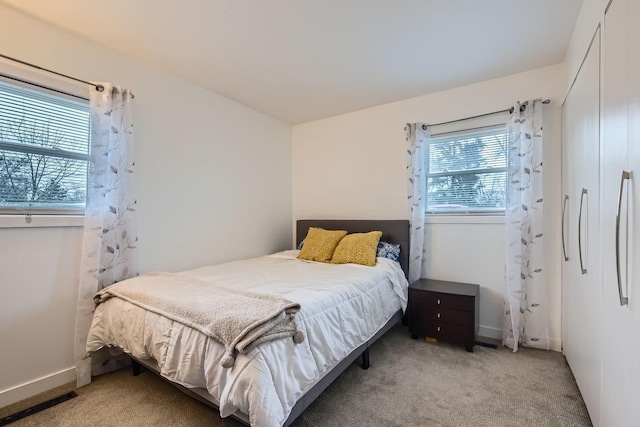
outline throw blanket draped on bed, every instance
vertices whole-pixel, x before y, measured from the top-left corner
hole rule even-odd
[[[200,331],[225,346],[226,354],[221,363],[224,368],[233,367],[235,360],[235,352],[246,353],[259,344],[271,340],[288,337],[292,337],[296,343],[304,342],[304,334],[297,330],[294,317],[300,309],[300,305],[278,296],[240,290],[212,284],[202,280],[164,272],[156,272],[126,280],[110,286],[98,292],[93,299],[97,305],[114,296]]]

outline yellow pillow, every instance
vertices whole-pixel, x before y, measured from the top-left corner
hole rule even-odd
[[[314,261],[326,262],[330,261],[336,247],[340,241],[347,233],[347,231],[341,230],[326,230],[318,228],[310,227],[303,246],[297,258]]]
[[[352,263],[370,266],[374,266],[376,263],[377,245],[382,235],[382,231],[373,231],[366,233],[355,233],[347,235],[340,241],[333,254],[331,261],[332,264],[339,264]]]

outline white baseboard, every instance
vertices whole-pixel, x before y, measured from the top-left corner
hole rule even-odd
[[[46,391],[73,381],[76,379],[76,370],[74,366],[60,371],[34,380],[11,388],[0,391],[0,408],[7,406]]]
[[[561,340],[559,339],[550,337],[549,341],[550,349],[550,350],[560,352],[562,349]]]
[[[487,326],[479,325],[479,335],[484,337],[496,339],[502,341],[502,329]],[[549,340],[549,344],[550,350],[555,351],[561,351],[561,340],[556,338],[550,337]]]
[[[479,330],[478,335],[489,338],[495,339],[502,340],[502,329],[487,326],[479,325]]]

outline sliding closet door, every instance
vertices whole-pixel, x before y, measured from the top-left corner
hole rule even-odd
[[[627,253],[628,261],[628,282],[627,295],[629,299],[624,321],[626,332],[633,334],[627,338],[630,342],[629,351],[626,356],[626,365],[629,370],[628,375],[631,379],[626,396],[630,403],[629,422],[633,425],[640,426],[640,257],[640,45],[640,1],[635,0],[629,3],[629,18],[632,23],[629,30],[630,51],[629,65],[632,78],[629,84],[628,96],[629,104],[629,144],[628,167],[632,175],[628,188],[629,196],[628,202],[629,222],[628,235],[630,240]]]
[[[598,29],[576,79],[563,106],[563,147],[564,223],[564,246],[566,257],[563,263],[563,350],[588,408],[591,418],[596,426],[600,417],[601,364],[601,262],[599,225],[600,219],[600,177],[599,170],[600,156],[600,30]]]
[[[611,426],[635,426],[640,425],[640,318],[640,194],[640,49],[640,31],[637,24],[640,17],[640,6],[637,0],[614,0],[605,15],[603,61],[603,109],[604,113],[603,168],[603,298],[604,330],[603,336],[602,425]]]
[[[577,107],[574,99],[574,95],[570,93],[565,102],[562,109],[562,209],[561,213],[562,253],[562,348],[566,358],[571,362],[578,357],[576,342],[574,338],[576,334],[575,329],[578,325],[579,308],[569,302],[577,292],[577,247],[574,241],[576,229],[574,218],[576,215],[573,208],[573,203],[575,199],[575,170],[573,166],[576,150],[578,129],[576,125],[579,121]]]

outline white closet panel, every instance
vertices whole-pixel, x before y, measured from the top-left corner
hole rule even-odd
[[[598,28],[574,83],[563,106],[563,206],[564,210],[563,233],[564,254],[563,273],[563,350],[585,401],[591,418],[597,427],[600,416],[601,364],[601,272],[599,232],[600,214],[600,126],[600,31]]]
[[[602,426],[640,426],[640,230],[640,31],[637,23],[640,18],[640,2],[636,0],[614,0],[605,14],[604,26],[603,79],[603,201],[602,236],[603,244],[603,319]]]

